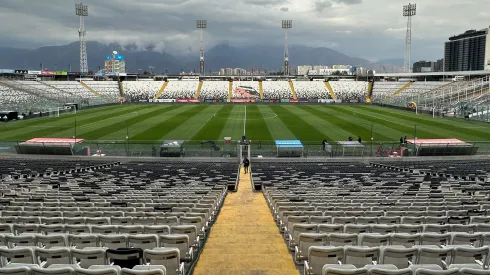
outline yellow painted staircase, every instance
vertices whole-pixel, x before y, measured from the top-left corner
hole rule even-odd
[[[120,97],[124,97],[124,87],[123,82],[119,81],[119,87]]]
[[[166,80],[162,85],[161,87],[155,96],[153,100],[155,101],[157,99],[162,95],[164,91],[168,84],[168,83]]]
[[[101,96],[98,92],[94,90],[86,84],[84,82],[80,81],[80,84],[88,90],[95,95],[99,97]]]
[[[263,86],[262,81],[259,81],[259,89],[260,99],[263,100],[264,98],[263,90]]]
[[[230,102],[233,94],[233,81],[229,81],[229,88],[228,95],[227,99],[229,103]]]
[[[296,93],[294,88],[294,84],[293,81],[289,81],[289,85],[291,90],[293,99],[296,100],[297,98]]]
[[[410,82],[409,82],[406,84],[401,88],[390,96],[390,98],[392,98],[400,94],[411,86],[414,82],[412,81]]]
[[[326,87],[330,94],[333,100],[337,100],[336,96],[329,82],[327,81],[328,82],[324,82]]]
[[[203,81],[199,81],[198,87],[197,88],[196,93],[194,98],[197,99],[199,99],[200,94],[203,83]]]
[[[368,86],[366,98],[366,103],[371,103],[371,98],[373,90],[373,81],[369,81]]]
[[[273,219],[269,208],[262,192],[253,192],[249,174],[244,174],[242,169],[237,193],[228,193],[217,219],[211,230],[201,255],[194,270],[192,275],[251,275],[255,274],[272,275],[296,275],[300,274]]]

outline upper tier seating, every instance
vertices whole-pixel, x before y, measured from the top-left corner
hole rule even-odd
[[[158,98],[163,99],[167,99],[190,98],[194,98],[199,84],[199,81],[191,80],[187,80],[185,81],[169,81],[167,87],[166,86],[164,93]]]
[[[164,83],[163,81],[124,81],[123,86],[124,92],[127,99],[132,102],[137,102],[141,100],[146,101],[154,98],[157,94],[161,88]]]
[[[297,98],[316,99],[329,99],[333,98],[330,95],[330,94],[323,81],[294,81],[294,87],[297,97]]]
[[[228,81],[203,81],[203,85],[202,85],[200,94],[200,98],[205,99],[228,99],[229,83]]]
[[[334,93],[335,93],[336,97],[346,103],[351,102],[364,102],[367,94],[368,83],[363,81],[329,81],[330,84]]]
[[[263,92],[265,100],[266,99],[287,99],[292,98],[292,94],[291,89],[289,85],[289,82],[285,81],[263,81],[262,84]]]

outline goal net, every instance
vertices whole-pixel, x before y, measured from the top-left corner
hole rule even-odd
[[[50,108],[49,111],[49,117],[59,117],[60,113],[60,108]]]
[[[59,117],[60,115],[67,114],[76,114],[77,110],[76,106],[74,105],[65,105],[64,107],[52,108],[49,109],[49,117]]]
[[[76,114],[77,110],[76,105],[65,105],[63,108],[63,113],[68,114]]]

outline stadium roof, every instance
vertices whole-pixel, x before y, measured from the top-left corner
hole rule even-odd
[[[382,77],[410,77],[431,76],[464,76],[485,75],[490,75],[490,70],[483,70],[479,71],[463,71],[441,72],[435,72],[413,73],[375,73],[375,76]]]

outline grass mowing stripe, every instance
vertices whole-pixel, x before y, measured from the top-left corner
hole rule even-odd
[[[4,139],[11,140],[20,140],[29,139],[35,137],[43,137],[48,135],[52,136],[56,133],[66,131],[69,129],[73,129],[75,124],[75,117],[73,114],[70,121],[63,121],[64,123],[60,125],[52,126],[47,126],[44,128],[35,128],[36,130],[23,133],[16,134],[13,136]],[[139,107],[121,110],[120,111],[111,113],[106,116],[100,116],[87,118],[83,119],[79,119],[78,114],[76,123],[77,125],[77,129],[82,126],[93,123],[99,123],[109,119],[123,115],[131,111],[138,110],[146,108],[146,107],[141,106]],[[74,132],[67,135],[70,137],[74,134]]]
[[[287,109],[290,108],[297,108],[297,106],[290,106],[286,107],[282,106],[271,106],[272,111],[277,114],[278,117],[297,138],[302,141],[320,141],[324,139],[331,140],[331,139],[311,125],[306,121],[292,113]]]
[[[7,123],[0,127],[2,129],[14,130],[23,128],[27,126],[32,126],[46,123],[59,121],[70,117],[73,115],[60,115],[60,117],[51,117],[35,118],[26,120],[11,122]],[[101,107],[92,108],[88,109],[84,109],[77,111],[77,116],[81,116],[92,115],[97,114],[103,112],[107,112],[114,108],[120,107],[118,104],[117,106]]]
[[[382,114],[372,112],[364,111],[354,107],[347,107],[346,109],[354,111],[366,116],[371,120],[381,124],[382,123],[392,128],[398,127],[399,129],[406,128],[406,130],[403,134],[408,136],[413,137],[415,130],[415,124],[411,125],[409,121],[394,118],[386,116]],[[416,132],[418,138],[446,138],[451,135],[451,132],[437,127],[417,127],[417,134]],[[463,133],[460,135],[457,134],[454,136],[463,140],[468,140],[468,136]]]
[[[171,131],[179,126],[183,124],[189,119],[196,115],[203,110],[209,107],[209,105],[195,105],[190,109],[186,111],[164,119],[163,121],[140,133],[132,137],[131,136],[131,140],[145,140],[150,141],[159,140],[166,135]]]
[[[403,134],[403,136],[412,136],[414,133],[414,127],[410,127],[397,122],[396,120],[389,121],[384,119],[380,119],[363,112],[356,109],[339,108],[335,107],[331,108],[340,113],[343,113],[351,116],[352,112],[356,112],[361,113],[363,117],[367,117],[368,121],[375,123],[375,125],[381,125],[395,130]],[[445,137],[430,131],[421,130],[417,130],[417,136],[420,138],[442,138]],[[391,136],[388,140],[380,140],[383,141],[391,141],[398,142],[400,137],[395,136]],[[379,141],[378,135],[378,131],[374,131],[378,128],[374,127],[373,136]]]
[[[161,139],[165,140],[185,140],[189,141],[207,122],[214,118],[214,114],[220,110],[224,105],[218,105],[210,104],[208,108],[206,108],[188,120],[183,124],[179,125],[179,126],[168,133]]]
[[[223,130],[225,126],[226,121],[230,115],[231,111],[232,111],[233,105],[225,105],[206,123],[202,126],[200,130],[190,139],[195,140],[218,140],[222,138],[220,134]]]
[[[151,111],[137,115],[126,120],[116,122],[110,125],[102,124],[97,128],[91,131],[84,133],[82,137],[88,140],[95,140],[110,134],[144,121],[162,113],[164,113],[177,108],[181,107],[183,105],[171,105],[173,106],[163,108],[160,106],[146,108]]]
[[[488,140],[489,134],[484,132],[479,131],[445,123],[434,121],[432,117],[427,117],[428,119],[423,118],[422,116],[418,117],[413,115],[413,112],[410,112],[411,116],[405,114],[400,112],[393,112],[382,110],[380,108],[370,109],[376,112],[401,119],[408,120],[415,124],[419,124],[438,127],[446,130],[460,132],[464,131],[467,134],[487,140]],[[363,106],[358,106],[362,109],[366,110],[370,110],[369,107]]]
[[[273,140],[272,134],[270,132],[267,125],[264,120],[264,118],[256,105],[249,105],[247,109],[246,131],[247,139],[254,140],[259,140],[266,141]]]
[[[321,117],[325,117],[326,114],[329,114],[326,120],[335,126],[344,130],[352,134],[356,141],[357,140],[356,136],[364,137],[364,140],[371,136],[371,128],[365,127],[359,123],[353,123],[347,120],[342,118],[337,114],[331,110],[329,110],[329,106],[322,108],[322,112],[309,106],[299,106],[304,110],[316,116]],[[387,137],[380,133],[376,133],[376,137],[380,140],[392,140],[388,137]],[[346,141],[348,137],[345,137]]]
[[[277,140],[281,139],[288,140],[297,140],[296,136],[291,132],[289,130],[282,122],[277,116],[270,108],[269,106],[265,105],[260,105],[258,108],[262,115],[267,126],[269,130],[272,135],[273,140]]]

